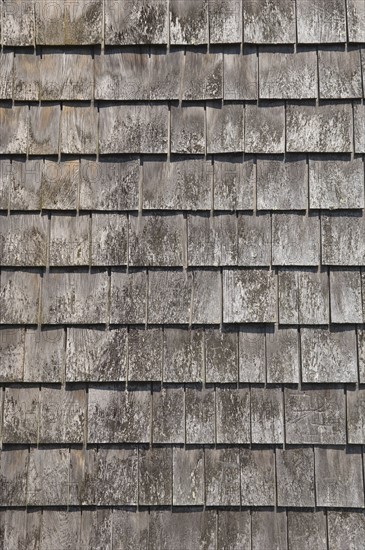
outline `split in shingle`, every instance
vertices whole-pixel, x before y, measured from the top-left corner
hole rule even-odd
[[[301,328],[301,357],[302,379],[303,383],[356,383],[358,379],[357,366],[356,334],[354,329],[327,329],[315,327],[311,328]]]
[[[294,0],[280,0],[274,4],[269,0],[258,0],[243,3],[244,31],[244,42],[250,43],[267,44],[294,43],[296,39],[295,24],[295,4]]]
[[[185,0],[182,2],[179,0],[171,0],[169,5],[170,13],[170,44],[206,44],[208,41],[208,0]]]
[[[283,395],[281,389],[277,388],[251,388],[251,433],[252,443],[263,444],[267,444],[284,443]]]
[[[351,105],[343,103],[323,105],[318,106],[294,104],[288,105],[286,109],[286,146],[287,152],[305,152],[330,153],[352,152],[353,148],[352,129],[352,110]],[[354,151],[359,152],[357,146]]]
[[[280,324],[328,324],[329,320],[329,280],[327,272],[307,269],[286,270],[282,269],[278,273],[279,283],[279,320]]]
[[[258,64],[256,50],[255,48],[246,46],[242,53],[236,48],[226,48],[224,52],[224,100],[250,100],[257,99],[258,95],[258,71],[257,66]]]
[[[110,382],[125,381],[127,372],[127,332],[126,328],[120,328],[107,330],[94,327],[96,328],[68,328],[67,333],[66,364],[66,382],[83,381]]]
[[[239,449],[205,449],[205,482],[206,506],[236,506],[240,505],[240,460]]]
[[[205,500],[204,481],[204,453],[203,449],[191,449],[175,447],[173,449],[173,506],[186,506],[203,505]]]
[[[318,93],[317,70],[317,56],[315,51],[309,51],[293,53],[288,53],[281,51],[261,51],[259,54],[259,79],[260,87],[259,94],[261,99],[304,99],[317,98]]]
[[[341,158],[325,157],[316,158],[309,159],[309,177],[310,199],[310,208],[321,209],[358,209],[364,207],[364,168],[362,158],[355,158],[349,161]],[[347,185],[350,180],[352,185]]]
[[[315,448],[315,455],[316,481],[316,502],[317,506],[332,507],[359,508],[364,506],[363,475],[363,468],[361,450],[357,447],[347,448],[349,449],[334,448]]]
[[[345,396],[343,389],[312,389],[304,391],[285,389],[286,442],[290,444],[309,444],[342,445],[346,443]]]
[[[304,156],[293,155],[284,159],[279,159],[275,157],[266,156],[257,158],[257,206],[258,210],[303,210],[307,208],[308,190],[308,180],[306,160]]]

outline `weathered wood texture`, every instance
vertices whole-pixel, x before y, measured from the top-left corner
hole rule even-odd
[[[0,549],[20,550],[360,550],[364,548],[365,344],[365,224],[364,219],[365,92],[365,0],[2,0],[0,10]]]

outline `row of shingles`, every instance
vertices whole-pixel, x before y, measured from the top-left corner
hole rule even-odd
[[[230,323],[279,323],[283,325],[318,325],[363,323],[363,297],[362,288],[364,276],[360,269],[320,270],[313,268],[278,268],[274,271],[267,269],[234,268],[214,269],[195,268],[191,270],[179,269],[134,269],[112,268],[110,274],[105,270],[94,269],[90,271],[57,269],[45,273],[39,268],[14,270],[4,267],[1,272],[1,324],[151,324],[194,325]]]
[[[363,135],[365,105],[346,103],[320,105],[271,103],[263,105],[237,103],[220,105],[190,105],[184,104],[180,106],[163,104],[105,105],[98,108],[88,105],[58,105],[0,107],[0,121],[3,129],[0,142],[0,153],[5,154],[57,155],[62,154],[161,154],[169,153],[197,155],[247,152],[252,154],[315,153],[365,153],[365,141]]]
[[[140,52],[113,50],[92,56],[92,50],[76,50],[46,49],[40,54],[6,52],[1,54],[1,82],[0,98],[18,101],[45,101],[102,100],[146,101],[151,100],[218,100],[299,99],[354,99],[363,97],[362,69],[364,64],[364,55],[360,47],[344,51],[331,47],[331,49],[311,50],[295,53],[285,48],[267,50],[247,48],[241,53],[231,48],[224,48],[222,53],[209,53],[201,51],[180,50],[169,52],[153,49]]]
[[[326,445],[365,444],[365,432],[362,416],[365,409],[365,390],[335,388],[325,389],[313,386],[304,390],[263,387],[259,388],[209,387],[203,388],[198,386],[154,388],[152,395],[149,383],[137,386],[131,385],[129,390],[115,385],[103,386],[90,385],[87,394],[85,389],[70,389],[45,387],[7,388],[1,394],[4,419],[0,430],[3,444],[107,444],[118,443],[210,445],[247,445],[251,444]]]
[[[48,265],[52,267],[80,267],[84,266],[103,267],[119,266],[140,267],[225,267],[230,266],[249,267],[292,266],[317,267],[321,266],[360,267],[365,264],[365,250],[362,245],[365,234],[365,219],[358,213],[325,214],[308,216],[303,213],[245,214],[202,214],[164,213],[158,212],[141,215],[120,213],[99,213],[74,215],[60,214],[24,214],[0,215],[0,265],[7,267],[38,267]]]
[[[312,0],[296,5],[295,0],[281,0],[273,6],[268,0],[257,0],[253,2],[243,2],[236,0],[187,0],[183,3],[179,0],[136,1],[121,3],[114,0],[90,0],[86,2],[80,0],[70,5],[54,3],[50,0],[35,1],[28,0],[25,7],[18,1],[5,0],[2,11],[2,41],[3,45],[64,44],[143,44],[147,43],[178,44],[199,44],[228,42],[237,43],[244,41],[250,43],[308,43],[329,42],[364,41],[363,25],[365,16],[361,0],[332,0],[323,5],[320,0]]]
[[[42,511],[30,509],[30,510],[9,510],[0,512],[0,540],[5,548],[29,548],[34,546],[42,550],[59,550],[65,548],[88,550],[101,547],[111,550],[169,550],[173,548],[192,550],[203,548],[210,550],[225,550],[228,544],[231,550],[262,550],[274,547],[282,550],[306,550],[311,547],[320,550],[357,550],[361,547],[365,534],[365,520],[363,512],[317,511],[263,511],[233,510],[205,511],[185,510],[180,515],[171,511],[106,509],[96,510],[76,510],[62,511],[47,509]],[[25,526],[19,531],[19,525]]]
[[[105,448],[82,450],[65,448],[21,449],[3,449],[0,455],[0,470],[3,483],[0,501],[2,505],[13,506],[206,506],[222,507],[237,506],[251,507],[342,508],[350,510],[364,508],[364,478],[361,448],[328,448],[318,447],[287,449],[239,449],[235,448],[205,449],[188,449],[173,447],[160,447],[148,448],[130,446],[123,448]]]
[[[256,326],[249,326],[221,331],[217,328],[194,329],[172,328],[114,328],[110,329],[94,328],[67,328],[67,337],[63,329],[44,327],[40,330],[28,328],[3,328],[0,332],[1,338],[0,343],[2,364],[0,382],[4,384],[19,383],[127,382],[135,383],[150,382],[201,384],[224,384],[251,383],[256,384],[365,383],[365,334],[363,328],[340,328],[336,330],[321,327],[301,328],[279,328]]]
[[[203,211],[272,210],[341,209],[360,209],[364,207],[364,166],[362,158],[350,160],[346,157],[322,156],[310,156],[307,162],[306,155],[290,155],[285,157],[263,156],[248,158],[241,155],[227,156],[214,155],[211,159],[184,156],[164,161],[160,159],[124,157],[114,158],[61,160],[19,159],[0,159],[0,209],[9,211],[70,210],[106,211],[171,210]],[[346,184],[350,178],[353,185]]]

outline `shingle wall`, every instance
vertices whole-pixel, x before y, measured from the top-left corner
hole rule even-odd
[[[0,122],[0,548],[11,550],[360,550],[365,548],[364,450],[365,440],[365,270],[364,173],[365,137],[365,0],[2,0],[1,5]]]

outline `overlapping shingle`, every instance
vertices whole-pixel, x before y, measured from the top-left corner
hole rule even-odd
[[[147,550],[242,550],[357,550],[363,546],[364,514],[363,476],[365,349],[363,273],[364,141],[364,12],[363,1],[225,0],[78,0],[72,3],[3,1],[1,22],[0,147],[0,548]]]

